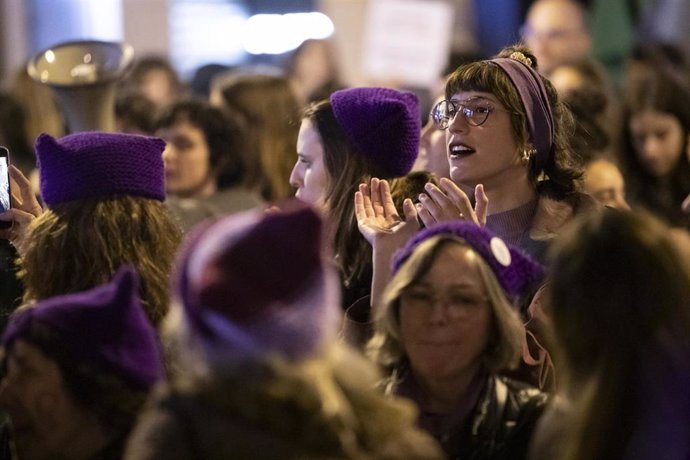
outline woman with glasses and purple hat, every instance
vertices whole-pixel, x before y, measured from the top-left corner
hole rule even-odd
[[[393,276],[384,293],[382,304],[375,319],[376,333],[367,346],[370,355],[390,373],[384,385],[386,393],[409,397],[420,409],[420,426],[430,432],[441,444],[450,459],[520,459],[525,457],[533,429],[546,404],[546,396],[537,389],[497,375],[500,371],[515,365],[519,360],[524,331],[515,301],[543,278],[543,267],[489,231],[472,223],[455,220],[420,232],[395,255],[392,266]]]

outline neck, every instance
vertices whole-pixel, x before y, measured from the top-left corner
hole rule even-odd
[[[503,177],[499,180],[487,181],[483,184],[486,195],[488,199],[488,215],[496,214],[514,209],[526,204],[536,199],[537,194],[535,189],[528,179],[526,169],[518,177],[510,178]]]
[[[208,178],[205,182],[194,188],[185,192],[176,194],[178,198],[194,198],[203,199],[208,198],[215,194],[217,190],[217,186],[214,178]]]
[[[425,409],[437,413],[449,413],[459,405],[463,398],[467,397],[470,385],[479,372],[479,361],[465,371],[449,377],[440,379],[427,378],[412,371],[415,379],[422,391]]]

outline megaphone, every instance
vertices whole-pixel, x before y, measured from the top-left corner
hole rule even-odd
[[[52,88],[56,95],[58,104],[63,111],[67,121],[68,129],[71,133],[90,130],[115,131],[115,119],[114,110],[116,83],[133,61],[134,53],[132,46],[120,43],[100,41],[73,41],[59,44],[40,52],[28,63],[27,71],[33,79]]]

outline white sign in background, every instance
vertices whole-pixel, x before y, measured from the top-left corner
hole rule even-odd
[[[430,87],[436,84],[447,63],[450,50],[454,11],[453,7],[447,0],[370,0],[365,26],[362,55],[363,59],[363,70],[367,77],[376,81],[394,81],[408,86]]]

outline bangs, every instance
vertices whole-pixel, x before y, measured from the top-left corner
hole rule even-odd
[[[507,76],[498,66],[492,64],[488,61],[478,61],[461,66],[456,69],[447,80],[445,93],[446,99],[450,99],[454,93],[465,91],[472,91],[487,92],[498,96],[496,89],[498,89],[502,92],[507,85],[512,85]]]

